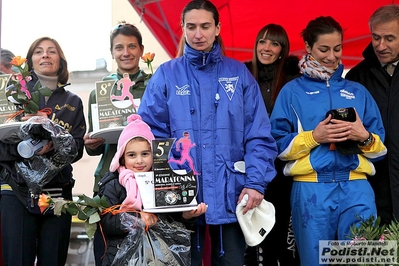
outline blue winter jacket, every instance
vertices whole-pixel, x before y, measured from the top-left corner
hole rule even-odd
[[[272,133],[277,142],[279,153],[279,158],[284,161],[290,161],[285,165],[284,174],[288,176],[293,176],[295,181],[310,182],[335,182],[360,179],[366,179],[366,175],[374,175],[375,171],[372,161],[382,159],[387,151],[383,143],[385,134],[381,116],[377,105],[371,95],[364,86],[359,83],[346,80],[341,77],[343,70],[343,65],[340,66],[328,81],[317,79],[304,75],[287,83],[280,92],[271,116]],[[343,155],[339,154],[337,150],[331,150],[329,143],[319,144],[314,139],[312,133],[318,124],[326,118],[326,114],[329,110],[350,107],[355,108],[366,130],[373,134],[374,141],[371,146],[363,147],[359,146],[363,154]]]
[[[144,121],[149,124],[156,138],[182,138],[184,130],[189,132],[191,141],[197,145],[192,148],[190,154],[194,161],[196,170],[201,173],[198,178],[199,184],[198,202],[204,202],[209,205],[205,216],[207,224],[223,224],[237,222],[235,211],[239,195],[244,187],[254,189],[263,194],[267,185],[275,175],[274,162],[277,152],[275,141],[271,136],[269,118],[257,83],[245,65],[235,60],[222,56],[220,47],[216,42],[211,52],[201,52],[193,49],[186,44],[183,56],[165,63],[160,66],[148,84],[138,111]],[[233,164],[238,161],[246,161],[246,175],[234,170]]]

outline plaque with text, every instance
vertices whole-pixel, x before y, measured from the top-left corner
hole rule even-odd
[[[171,138],[169,139],[157,139],[152,141],[153,149],[153,172],[135,173],[135,175],[143,202],[144,211],[152,212],[154,213],[184,211],[196,209],[198,205],[196,199],[198,188],[197,177],[192,170],[188,172],[185,170],[172,170],[169,164],[169,154],[172,147],[177,139]]]
[[[6,89],[8,85],[9,80],[11,76],[11,74],[2,74],[4,75],[0,75],[0,124],[1,124],[5,123],[8,117],[9,117],[16,112],[17,112],[16,105],[9,101],[8,100],[6,96]]]
[[[104,138],[107,143],[116,143],[121,132],[127,124],[127,119],[131,114],[136,113],[141,99],[134,99],[133,95],[130,92],[130,87],[134,85],[134,81],[130,81],[128,75],[119,80],[111,80],[96,82],[96,98],[97,104],[93,104],[90,108],[92,109],[92,115],[93,131],[90,136],[92,138]]]
[[[9,84],[9,81],[11,77],[11,74],[2,74],[0,77],[0,139],[2,140],[12,138],[16,136],[16,132],[18,132],[20,128],[21,122],[16,121],[15,118],[11,118],[17,111],[16,105],[8,100],[6,96],[6,89]]]
[[[158,207],[198,204],[195,199],[197,195],[197,179],[192,170],[189,173],[184,170],[177,171],[170,168],[169,161],[169,153],[176,139],[170,138],[171,139],[159,140],[153,140],[153,154],[154,160],[153,164],[155,199],[155,206]]]

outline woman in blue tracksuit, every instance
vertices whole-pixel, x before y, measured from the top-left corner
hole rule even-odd
[[[159,67],[147,86],[139,109],[139,113],[152,130],[156,138],[181,138],[184,132],[188,132],[191,142],[195,144],[190,153],[194,161],[195,167],[198,173],[199,191],[196,201],[208,203],[208,208],[192,236],[192,266],[201,265],[203,239],[206,224],[210,225],[213,265],[242,265],[245,246],[245,242],[235,214],[237,204],[242,198],[244,194],[248,194],[250,199],[244,212],[261,203],[266,185],[275,175],[273,162],[277,153],[275,142],[270,133],[270,123],[258,84],[244,64],[222,55],[220,44],[220,30],[219,17],[216,7],[209,1],[201,1],[192,1],[184,8],[182,16],[182,29],[186,42],[183,56],[165,63]],[[235,170],[233,164],[238,161],[246,161],[246,175]]]
[[[352,224],[359,223],[360,219],[368,219],[371,215],[376,216],[374,193],[366,177],[375,173],[372,161],[380,159],[387,153],[383,143],[385,134],[379,110],[371,95],[361,84],[345,80],[341,76],[344,68],[341,63],[343,34],[341,26],[332,17],[319,17],[309,22],[302,33],[307,53],[299,63],[303,76],[288,83],[283,87],[278,97],[271,117],[272,133],[277,142],[280,159],[287,162],[283,173],[294,178],[291,199],[293,226],[302,265],[319,265],[319,240],[347,239]],[[333,119],[332,114],[326,114],[331,110],[335,110]],[[350,107],[354,108],[356,112],[351,112]],[[346,141],[341,147],[342,141]]]

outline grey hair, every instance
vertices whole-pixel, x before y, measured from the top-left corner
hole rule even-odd
[[[13,57],[15,57],[15,55],[10,51],[6,49],[0,48],[0,63],[3,64],[6,68],[10,68],[11,66],[10,62],[11,62]]]
[[[399,23],[399,5],[397,4],[390,4],[381,7],[376,10],[372,15],[369,20],[369,27],[372,31],[372,27],[377,24],[390,22],[396,19]]]

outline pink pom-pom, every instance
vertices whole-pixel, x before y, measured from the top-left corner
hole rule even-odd
[[[137,120],[142,121],[142,119],[140,115],[136,114],[134,114],[130,115],[127,119],[127,123],[130,124],[132,122]]]

